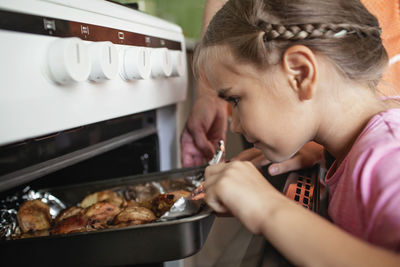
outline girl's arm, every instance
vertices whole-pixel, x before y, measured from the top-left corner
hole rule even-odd
[[[316,214],[309,211],[291,201],[281,195],[282,198],[264,214],[263,223],[261,226],[261,233],[286,257],[297,266],[338,266],[342,267],[349,266],[400,266],[400,256],[392,252],[370,244],[351,235]]]
[[[236,217],[252,232],[256,234],[262,234],[289,260],[297,266],[400,266],[400,256],[392,252],[371,245],[352,236],[316,214],[300,206],[280,193],[263,177],[252,163],[248,162],[235,161],[230,163],[207,167],[205,174],[206,179],[205,184],[206,195],[205,200],[215,211],[223,213],[230,212]]]

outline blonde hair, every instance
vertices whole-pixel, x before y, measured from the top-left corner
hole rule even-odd
[[[223,45],[228,45],[231,49],[233,55],[239,62],[252,63],[261,68],[266,68],[272,64],[278,63],[286,49],[294,45],[302,45],[306,46],[316,53],[321,54],[329,58],[332,62],[344,76],[362,83],[374,89],[381,78],[388,61],[388,57],[380,37],[381,31],[377,19],[357,0],[230,0],[218,11],[211,21],[204,36],[196,49],[194,57],[194,71],[197,77],[204,65],[204,60],[210,56],[210,49]]]

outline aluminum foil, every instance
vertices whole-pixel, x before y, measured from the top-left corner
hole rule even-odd
[[[192,192],[201,185],[204,180],[204,172],[202,171],[195,175],[182,178],[172,179],[168,179],[160,181],[155,181],[143,184],[133,186],[114,188],[112,190],[120,193],[128,200],[133,200],[140,202],[153,198],[157,195],[178,190],[184,190]],[[202,199],[194,200],[190,197],[186,198],[180,197],[173,205],[170,210],[163,214],[158,221],[165,221],[172,220],[193,215],[199,212],[200,210],[205,204]]]
[[[28,186],[21,191],[0,201],[0,239],[11,239],[14,237],[19,236],[21,232],[18,226],[17,215],[18,210],[22,203],[29,200],[39,199],[48,205],[50,210],[50,214],[54,219],[60,211],[66,208],[66,205],[60,200],[56,197],[47,192],[38,192],[33,190]]]
[[[181,197],[174,203],[170,210],[165,213],[160,217],[159,221],[166,221],[184,217],[190,216],[199,212],[204,203],[202,199],[198,200],[192,200],[191,198],[187,198]]]
[[[68,206],[64,203],[70,203],[70,201],[60,199],[48,192],[36,191],[28,186],[21,191],[0,201],[0,240],[8,240],[18,238],[21,234],[20,228],[18,227],[17,214],[19,208],[25,201],[39,199],[50,207],[50,213],[53,219],[64,209]],[[191,192],[199,186],[204,179],[204,175],[203,171],[199,171],[196,175],[173,179],[168,179],[157,181],[148,182],[140,184],[121,186],[107,189],[117,192],[123,196],[128,200],[133,200],[140,202],[151,199],[159,194],[180,190],[185,190]],[[190,196],[188,199],[181,198],[176,201],[170,210],[160,217],[159,221],[166,221],[193,215],[199,212],[205,204],[203,200],[192,200]]]

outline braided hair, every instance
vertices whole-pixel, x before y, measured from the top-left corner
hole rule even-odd
[[[194,66],[195,72],[200,69],[209,48],[224,45],[229,45],[236,59],[242,62],[252,63],[261,68],[266,68],[271,65],[279,63],[283,53],[292,45],[305,45],[315,52],[328,57],[331,61],[344,76],[375,88],[381,77],[387,63],[388,57],[380,36],[381,31],[377,19],[357,0],[229,0],[217,13],[212,19],[202,40],[195,51]]]
[[[366,37],[370,35],[374,35],[378,37],[380,35],[380,31],[378,28],[374,27],[363,26],[347,24],[310,24],[288,25],[279,25],[262,22],[257,26],[264,32],[263,41],[266,42],[276,40],[299,40],[319,38],[319,39],[326,38],[341,38],[348,34],[355,34],[360,36],[360,38]]]

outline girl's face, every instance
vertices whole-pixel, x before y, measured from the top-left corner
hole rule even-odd
[[[242,134],[255,147],[261,149],[269,160],[279,162],[288,159],[313,137],[314,119],[311,115],[311,104],[306,101],[301,101],[297,91],[290,87],[287,75],[279,64],[273,66],[265,70],[260,70],[254,65],[237,62],[229,52],[225,55],[208,61],[205,72],[207,80],[220,97],[229,102],[233,109],[231,127],[231,131]]]

